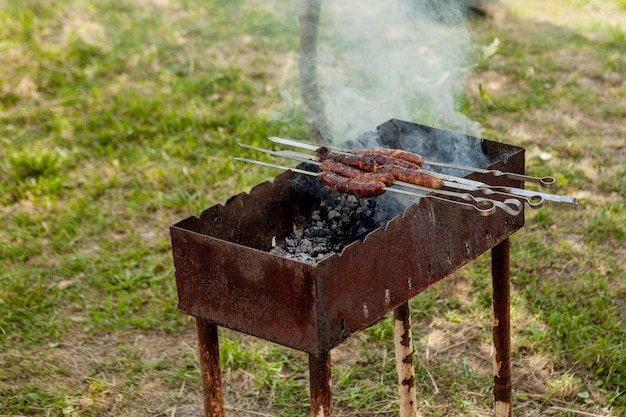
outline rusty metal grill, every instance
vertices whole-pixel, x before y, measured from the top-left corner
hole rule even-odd
[[[274,181],[257,185],[248,193],[242,193],[231,198],[224,204],[209,208],[196,217],[184,219],[171,227],[172,244],[180,311],[198,319],[205,398],[205,416],[221,416],[224,412],[216,403],[222,400],[219,388],[219,361],[214,361],[218,350],[215,326],[223,326],[305,352],[310,355],[312,415],[332,415],[328,382],[330,370],[329,351],[351,335],[371,325],[421,292],[485,252],[494,248],[494,293],[498,327],[494,332],[499,372],[495,380],[496,404],[510,402],[508,271],[508,237],[524,225],[524,213],[515,216],[499,211],[487,218],[441,201],[424,199],[409,206],[385,225],[368,234],[363,241],[352,242],[339,254],[334,254],[313,265],[271,254],[269,250],[274,238],[287,235],[297,223],[308,216],[321,197],[298,185],[298,174],[287,171],[277,176]],[[524,148],[444,131],[406,122],[393,120],[379,127],[384,146],[399,147],[407,133],[428,145],[444,135],[452,141],[477,142],[490,163],[487,168],[524,174]],[[488,178],[483,174],[471,174],[468,178],[495,184],[522,188],[521,182],[502,177]]]

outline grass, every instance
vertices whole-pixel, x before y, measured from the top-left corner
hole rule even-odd
[[[201,407],[198,363],[193,322],[178,312],[167,226],[274,176],[272,171],[233,164],[232,154],[245,155],[236,142],[263,144],[268,135],[306,137],[307,127],[300,110],[285,107],[283,93],[295,85],[298,5],[282,0],[278,8],[257,0],[144,2],[5,0],[0,13],[0,415],[96,416],[109,415],[197,415]],[[626,266],[625,103],[626,8],[623,2],[550,0],[496,4],[490,20],[471,22],[470,29],[479,46],[500,39],[498,51],[474,69],[462,99],[464,112],[483,126],[483,136],[526,147],[529,174],[558,176],[558,193],[579,197],[579,208],[550,205],[526,212],[527,226],[512,238],[515,414],[585,412],[600,415],[626,414]],[[421,411],[434,415],[488,414],[491,404],[489,256],[483,256],[412,301]],[[308,415],[306,355],[221,329],[225,392],[229,414]],[[347,340],[333,355],[336,415],[397,415],[391,320],[386,320]]]

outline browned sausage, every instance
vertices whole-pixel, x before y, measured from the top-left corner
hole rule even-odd
[[[335,152],[334,152],[329,148],[325,146],[320,146],[322,147],[317,148],[316,153],[317,158],[320,162],[321,161],[325,159],[335,159],[333,158],[328,158],[328,155],[332,153],[337,153]]]
[[[319,147],[316,152],[318,161],[322,161],[330,159],[367,172],[374,172],[378,163],[370,157],[364,156],[357,156],[333,151],[327,147]]]
[[[418,170],[404,168],[394,165],[383,165],[376,168],[376,172],[384,172],[392,174],[397,180],[407,182],[413,184],[436,189],[443,187],[443,181],[439,178],[431,174]]]
[[[361,170],[369,172],[384,173],[390,173],[398,180],[431,188],[440,188],[444,185],[442,180],[430,174],[420,171],[416,165],[409,162],[381,155],[368,154],[352,155],[333,151],[327,147],[319,147],[316,152],[318,159],[323,160],[330,159]],[[381,162],[392,162],[389,164],[385,164]]]
[[[326,159],[320,164],[320,168],[324,171],[333,172],[344,177],[353,178],[361,180],[369,181],[373,180],[382,182],[387,186],[391,185],[395,179],[391,173],[384,172],[380,173],[368,172],[355,168],[334,160]]]
[[[379,196],[385,192],[385,184],[379,181],[367,181],[344,177],[335,173],[327,171],[324,171],[316,175],[321,183],[337,191],[352,194],[360,198],[373,197]]]
[[[380,148],[367,148],[354,151],[356,155],[368,154],[372,154],[383,155],[403,160],[414,164],[419,167],[423,164],[423,160],[421,156],[415,153],[410,152],[398,149]]]
[[[317,157],[320,162],[326,159],[331,159],[356,168],[369,172],[375,171],[376,165],[396,165],[404,168],[415,169],[413,170],[419,169],[419,165],[409,162],[405,160],[377,153],[368,153],[357,151],[359,154],[351,154],[334,151],[327,147],[323,146],[316,150]]]
[[[419,169],[419,165],[397,158],[389,156],[379,154],[371,153],[362,153],[355,156],[358,158],[370,158],[375,161],[379,165],[394,165],[406,168],[415,170]]]

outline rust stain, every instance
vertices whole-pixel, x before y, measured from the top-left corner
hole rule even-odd
[[[494,361],[494,377],[500,377],[500,371],[502,363],[502,361]]]
[[[497,417],[507,417],[511,416],[511,404],[507,402],[500,401],[496,401],[494,407],[494,416]]]
[[[411,391],[415,386],[415,377],[413,376],[411,376],[408,378],[403,379],[401,383],[403,386],[407,387],[407,391]]]

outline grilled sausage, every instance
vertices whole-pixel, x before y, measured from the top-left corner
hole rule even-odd
[[[375,160],[367,156],[357,156],[333,151],[329,148],[324,146],[317,149],[316,153],[318,161],[323,161],[328,159],[333,160],[352,167],[357,168],[360,170],[368,172],[374,172],[378,164]]]
[[[443,181],[439,178],[431,174],[418,170],[405,168],[394,165],[382,165],[377,167],[376,172],[383,172],[392,174],[397,180],[407,182],[413,184],[436,189],[443,187]]]
[[[355,155],[370,154],[374,154],[387,156],[407,161],[421,167],[423,160],[421,156],[415,153],[398,149],[380,148],[368,148],[355,151]]]
[[[320,168],[324,171],[333,172],[344,177],[353,178],[361,180],[369,181],[373,180],[382,182],[387,186],[391,185],[395,179],[391,173],[385,172],[380,173],[368,172],[355,168],[334,160],[328,159],[324,159],[320,165]]]
[[[329,147],[325,146],[320,146],[322,147],[317,148],[316,153],[317,158],[320,162],[321,161],[325,159],[335,159],[333,158],[329,158],[330,154],[334,154],[337,152],[332,151]]]
[[[385,193],[385,186],[383,182],[369,180],[367,181],[344,177],[333,172],[323,171],[317,177],[321,183],[337,191],[352,194],[360,198],[375,197]]]
[[[419,165],[409,162],[405,160],[385,155],[374,153],[360,153],[355,157],[360,158],[370,158],[375,161],[379,165],[394,165],[406,168],[415,170],[419,169]]]
[[[377,153],[371,153],[361,152],[357,154],[348,154],[334,151],[327,147],[324,146],[317,149],[316,153],[319,161],[322,161],[326,159],[331,159],[356,168],[369,172],[374,172],[376,168],[376,165],[396,165],[402,167],[416,170],[419,169],[419,165],[413,163],[405,160]]]
[[[330,159],[367,172],[384,173],[388,173],[393,175],[395,179],[430,188],[440,188],[444,185],[442,180],[430,174],[420,171],[416,165],[409,162],[381,155],[368,154],[352,155],[333,151],[327,147],[319,147],[316,152],[318,159],[322,161],[328,159]],[[392,162],[384,165],[379,162]]]

